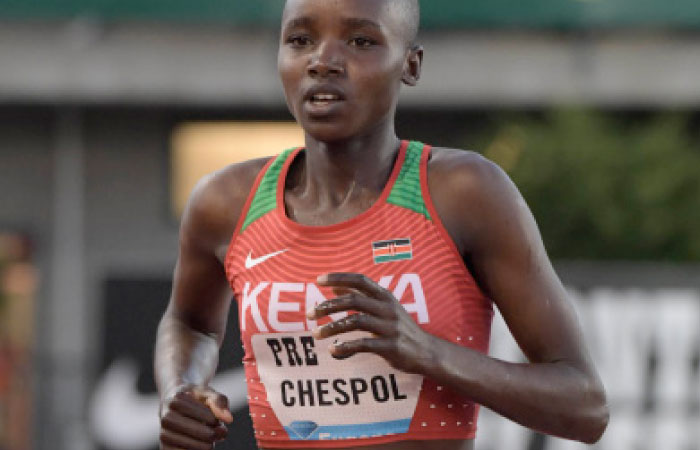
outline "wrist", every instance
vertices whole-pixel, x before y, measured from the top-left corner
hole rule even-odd
[[[442,342],[439,338],[428,333],[424,332],[424,337],[419,356],[417,359],[417,366],[414,372],[426,376],[430,376],[433,374],[440,363],[441,346]]]
[[[177,381],[170,384],[165,388],[161,392],[161,403],[166,402],[174,397],[177,393],[187,389],[188,388],[194,386],[190,383],[187,383],[182,380]]]

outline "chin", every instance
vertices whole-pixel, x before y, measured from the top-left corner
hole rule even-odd
[[[315,140],[320,142],[329,143],[344,141],[350,139],[354,134],[347,126],[337,123],[303,123],[301,124],[306,134],[313,138]]]

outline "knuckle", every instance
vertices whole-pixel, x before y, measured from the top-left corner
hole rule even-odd
[[[358,295],[355,293],[350,293],[343,296],[343,303],[348,307],[356,306],[358,301]]]
[[[366,350],[371,348],[372,346],[372,339],[368,338],[363,338],[358,341],[357,342],[357,350]]]
[[[210,442],[214,442],[216,437],[216,433],[214,429],[210,427],[207,427],[206,431],[203,436],[206,441]]]
[[[337,297],[336,299],[330,300],[326,302],[328,305],[327,311],[330,312],[334,312],[343,307],[345,300],[343,297]]]
[[[213,444],[211,443],[198,442],[196,445],[197,450],[210,450],[213,448]]]
[[[325,314],[327,314],[333,310],[333,302],[329,300],[330,301],[326,301],[323,303],[318,305],[314,308],[316,313]]]
[[[402,306],[398,305],[398,307],[396,305],[389,305],[391,306],[387,306],[387,316],[392,320],[398,320],[400,311],[399,311],[397,307],[403,308]]]
[[[386,347],[388,351],[393,353],[398,351],[399,348],[399,344],[397,339],[390,339],[387,344]]]
[[[364,275],[357,273],[352,273],[347,275],[347,282],[351,284],[355,284],[362,283],[364,279]]]
[[[396,322],[392,322],[387,323],[389,324],[385,327],[386,333],[387,335],[392,337],[396,337],[400,334],[399,331],[399,326]]]

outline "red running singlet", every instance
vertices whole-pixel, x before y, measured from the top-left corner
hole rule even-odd
[[[238,303],[240,330],[245,350],[244,364],[255,437],[261,447],[281,448],[358,446],[405,440],[474,439],[479,405],[424,376],[399,372],[376,354],[359,354],[342,361],[332,358],[327,348],[331,340],[316,341],[309,331],[331,320],[307,320],[305,313],[319,303],[334,297],[330,289],[314,284],[318,274],[330,272],[356,272],[364,274],[391,291],[418,324],[429,333],[456,344],[487,353],[493,312],[492,304],[479,289],[439,219],[428,192],[427,169],[430,147],[417,142],[403,142],[391,176],[379,199],[368,210],[345,222],[328,226],[304,226],[287,218],[283,199],[286,176],[292,161],[303,149],[291,149],[272,159],[257,177],[234,234],[226,258],[226,273]],[[338,337],[348,341],[367,333],[353,332]],[[345,314],[334,314],[335,321]]]

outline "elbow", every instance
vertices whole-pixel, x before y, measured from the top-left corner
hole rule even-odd
[[[562,438],[578,441],[589,445],[597,443],[602,437],[608,425],[610,415],[605,391],[598,375],[576,370],[576,385],[570,385],[566,402],[562,406],[559,416],[561,420],[558,425],[560,431],[554,434]]]
[[[600,440],[607,427],[609,419],[609,411],[607,405],[600,406],[600,411],[593,417],[588,418],[585,432],[583,436],[581,436],[581,442],[588,444],[595,444]]]
[[[609,409],[606,398],[605,392],[600,385],[587,393],[588,400],[587,407],[583,408],[584,415],[579,422],[583,425],[580,430],[581,432],[577,439],[587,444],[594,444],[600,440],[606,429],[609,421]]]

